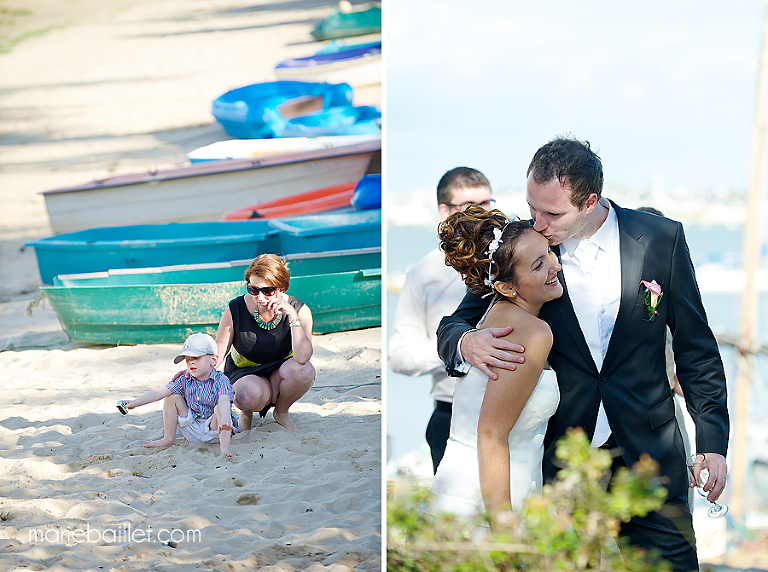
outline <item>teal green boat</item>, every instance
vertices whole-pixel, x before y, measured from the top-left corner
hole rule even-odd
[[[55,311],[64,330],[72,340],[100,344],[123,345],[158,343],[181,343],[193,332],[205,332],[215,335],[221,315],[230,300],[245,293],[243,274],[250,260],[233,262],[105,272],[57,277],[53,286],[44,286],[40,289]],[[381,322],[381,287],[380,248],[371,248],[287,256],[291,275],[289,293],[306,303],[313,312],[313,333],[320,334],[379,326]]]
[[[377,6],[372,6],[366,9],[349,12],[336,11],[320,23],[311,33],[315,40],[321,41],[372,34],[380,34],[382,29],[381,16],[381,8]]]

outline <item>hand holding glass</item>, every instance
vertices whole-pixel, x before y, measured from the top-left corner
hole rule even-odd
[[[694,480],[697,490],[701,496],[706,497],[708,493],[703,488],[708,478],[709,474],[707,467],[704,464],[705,458],[699,459],[700,455],[693,454],[687,460],[687,465],[690,473]],[[724,516],[728,511],[728,506],[712,500],[712,504],[707,513],[709,517],[716,518]],[[696,471],[698,471],[698,478],[696,478]]]

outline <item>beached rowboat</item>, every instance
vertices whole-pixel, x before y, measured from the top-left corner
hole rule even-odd
[[[360,179],[367,171],[372,159],[381,149],[381,139],[377,138],[367,142],[286,154],[262,159],[244,159],[200,163],[185,167],[151,173],[118,176],[78,186],[43,192],[52,230],[57,234],[96,227],[217,220],[226,212],[257,202]]]
[[[52,284],[56,275],[105,271],[109,269],[154,267],[215,262],[252,258],[267,251],[282,254],[336,250],[381,246],[381,210],[370,210],[280,219],[151,225],[97,228],[31,241],[25,245],[35,248],[41,279],[44,284]]]
[[[228,91],[212,102],[212,114],[230,136],[241,139],[281,137],[277,131],[289,118],[329,109],[334,107],[351,105],[353,100],[353,89],[347,83],[333,84],[321,82],[287,81],[271,81],[248,85]]]
[[[223,310],[231,299],[245,293],[244,271],[250,260],[224,264],[204,265],[65,276],[56,279],[54,286],[44,286],[41,290],[56,313],[64,330],[74,341],[105,344],[179,343],[192,333],[202,331],[214,335]],[[381,278],[380,249],[304,254],[286,258],[292,274],[288,292],[305,302],[313,312],[313,332],[318,334],[377,326],[381,324]],[[329,271],[314,274],[321,265]],[[217,281],[221,278],[236,278],[230,281]],[[354,267],[363,263],[363,269]]]
[[[354,87],[380,84],[382,72],[381,67],[381,41],[352,45],[340,45],[334,42],[310,56],[284,60],[275,67],[275,73],[279,78],[318,81],[333,83],[344,82]]]
[[[379,134],[381,115],[379,110],[371,106],[352,106],[352,88],[346,83],[334,84],[294,81],[273,81],[254,84],[229,91],[215,100],[211,112],[230,136],[242,139],[333,136]]]
[[[317,40],[326,40],[364,35],[381,33],[381,8],[377,6],[372,6],[361,10],[351,11],[336,11],[321,22],[310,34]]]

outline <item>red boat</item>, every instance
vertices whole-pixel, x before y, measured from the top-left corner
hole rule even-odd
[[[334,185],[258,203],[250,206],[226,212],[220,220],[244,220],[262,218],[268,218],[289,217],[314,214],[351,207],[351,202],[357,181]]]

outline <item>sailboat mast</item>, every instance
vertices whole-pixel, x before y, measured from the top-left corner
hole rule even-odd
[[[744,523],[744,495],[748,460],[747,455],[750,393],[754,369],[754,354],[749,350],[758,338],[758,293],[756,285],[756,276],[760,261],[760,209],[763,195],[766,148],[766,121],[768,117],[768,4],[765,8],[756,102],[751,142],[750,175],[746,209],[746,218],[743,237],[743,246],[745,285],[742,297],[740,335],[737,357],[738,374],[736,383],[735,406],[732,415],[733,426],[732,469],[728,487],[730,508],[737,528]]]

